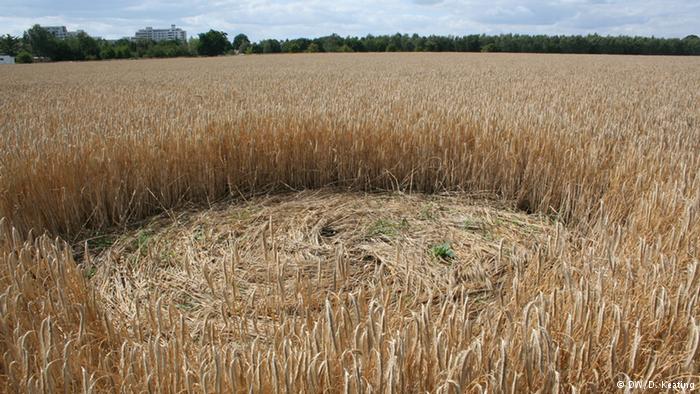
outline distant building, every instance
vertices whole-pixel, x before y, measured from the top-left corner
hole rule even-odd
[[[86,33],[82,30],[72,31],[68,31],[65,26],[42,26],[42,28],[46,30],[58,39],[62,40],[63,39],[74,37],[81,33]]]
[[[0,64],[15,64],[15,58],[11,56],[2,54],[0,54]]]
[[[66,27],[64,26],[43,26],[41,27],[50,33],[55,37],[58,39],[64,39],[68,36],[68,32]]]
[[[142,39],[146,39],[155,41],[159,41],[178,40],[183,42],[187,40],[186,31],[176,27],[175,25],[171,25],[170,29],[154,29],[151,27],[146,27],[145,29],[141,29],[136,32],[134,38],[136,40]]]
[[[84,31],[79,29],[80,30],[74,31],[68,31],[66,37],[75,37],[79,34],[81,33],[85,33],[86,34]]]

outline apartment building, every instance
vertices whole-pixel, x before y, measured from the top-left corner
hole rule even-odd
[[[147,39],[155,41],[163,41],[174,40],[185,41],[187,40],[186,31],[176,27],[177,26],[172,24],[170,28],[162,29],[155,29],[151,27],[146,27],[145,29],[141,29],[136,32],[134,38],[136,40],[143,39]]]
[[[43,26],[41,27],[50,33],[55,37],[58,39],[64,39],[68,37],[68,32],[66,27],[64,26]]]
[[[72,31],[68,31],[65,26],[42,26],[42,28],[46,30],[51,34],[58,39],[64,39],[77,36],[80,33],[84,33],[83,30]]]

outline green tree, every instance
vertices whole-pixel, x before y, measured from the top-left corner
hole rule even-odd
[[[38,56],[53,58],[56,56],[57,47],[58,45],[57,40],[51,33],[37,24],[24,33],[24,37],[23,39],[26,45],[30,48],[31,52]]]
[[[298,39],[286,40],[281,44],[282,52],[293,53],[298,53],[306,51],[310,44],[311,44],[311,40],[303,38]]]
[[[424,41],[423,46],[424,51],[431,52],[435,52],[439,51],[439,44],[435,36],[430,36]]]
[[[262,48],[262,52],[265,53],[280,53],[281,51],[281,46],[278,40],[272,39],[267,39],[269,40],[264,40],[261,42]]]
[[[50,58],[55,61],[76,60],[84,60],[80,55],[77,39],[73,38],[67,38],[69,39],[56,40],[55,44],[55,48]]]
[[[244,52],[246,48],[250,45],[250,41],[246,34],[240,33],[235,36],[233,40],[232,45],[234,50],[238,50],[240,52]]]
[[[81,59],[92,60],[97,60],[100,56],[100,49],[98,43],[95,39],[84,32],[79,32],[76,37],[78,56]]]
[[[498,49],[498,47],[493,43],[488,43],[481,48],[481,52],[496,52]]]
[[[319,38],[320,44],[320,48],[322,48],[324,52],[337,52],[343,43],[343,39],[337,34],[332,34],[329,36]]]
[[[100,49],[100,58],[103,59],[114,59],[116,56],[116,54],[113,46],[108,44]]]
[[[353,52],[363,52],[366,50],[363,43],[362,42],[359,38],[355,37],[347,37],[345,40],[345,45],[349,47]]]
[[[0,53],[5,54],[12,56],[16,56],[20,52],[21,48],[21,40],[17,37],[15,37],[9,34],[5,34],[7,35],[0,36]]]
[[[119,59],[126,59],[131,58],[135,56],[132,52],[128,45],[122,44],[120,45],[115,46],[114,53],[115,51],[115,57]]]
[[[246,49],[246,53],[261,54],[263,53],[263,45],[260,43],[251,43]]]
[[[227,38],[227,33],[213,30],[209,30],[208,32],[199,34],[199,39],[198,54],[206,56],[217,56],[226,52],[229,48],[230,44]]]
[[[199,44],[200,42],[198,37],[191,37],[188,41],[187,46],[188,44],[188,50],[190,55],[195,56],[197,55],[198,47],[199,49]]]
[[[695,55],[700,55],[700,38],[696,35],[687,35],[682,41],[685,48],[686,54]]]
[[[306,52],[311,53],[315,53],[320,51],[319,45],[313,42],[307,47]]]

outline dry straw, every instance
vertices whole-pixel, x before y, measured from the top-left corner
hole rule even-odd
[[[443,54],[273,56],[35,65],[9,68],[0,75],[0,217],[0,385],[8,392],[498,392],[611,392],[619,379],[698,382],[700,351],[698,241],[700,237],[700,68],[696,58]],[[452,262],[431,256],[430,247],[450,239],[457,256]],[[253,196],[331,187],[335,191],[278,197]],[[470,197],[429,197],[417,193],[468,192]],[[357,192],[390,190],[411,195],[365,196]],[[324,217],[318,207],[333,208]]]

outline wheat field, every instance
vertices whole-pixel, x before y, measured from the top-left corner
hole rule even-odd
[[[617,382],[646,381],[674,383],[689,391],[700,383],[700,59],[688,57],[413,53],[409,54],[319,54],[20,65],[0,69],[0,384],[3,392],[273,392],[277,393],[316,392],[622,392]]]

